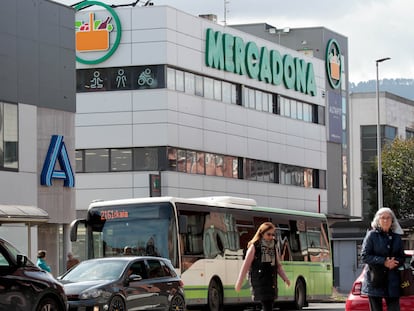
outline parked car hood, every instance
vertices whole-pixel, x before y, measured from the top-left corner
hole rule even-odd
[[[113,282],[114,281],[109,281],[95,280],[91,281],[73,282],[69,282],[65,283],[64,279],[59,281],[63,284],[66,295],[74,295],[78,294],[87,289],[91,289],[95,287],[104,287],[109,283]]]

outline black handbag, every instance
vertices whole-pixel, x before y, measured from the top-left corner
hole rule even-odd
[[[372,286],[378,288],[385,287],[388,281],[388,270],[385,266],[381,265],[369,265],[369,268],[370,282]]]
[[[400,281],[401,296],[409,296],[414,295],[414,282],[413,269],[409,266],[404,266],[400,271],[401,283]]]

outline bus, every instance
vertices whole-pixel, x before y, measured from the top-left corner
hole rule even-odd
[[[71,225],[70,236],[72,243],[83,236],[85,240],[85,257],[90,258],[117,256],[123,256],[126,249],[134,255],[149,255],[169,258],[181,277],[184,284],[187,306],[215,311],[221,311],[225,305],[253,305],[248,279],[246,279],[240,291],[236,293],[234,286],[243,261],[243,255],[249,241],[254,235],[259,225],[266,221],[272,222],[276,228],[275,236],[278,252],[285,271],[292,283],[288,288],[279,277],[278,302],[285,302],[299,310],[306,306],[309,302],[328,298],[332,295],[333,277],[329,231],[326,218],[323,214],[269,207],[258,206],[253,199],[223,196],[193,198],[155,197],[101,201],[91,202],[85,219],[74,220]]]

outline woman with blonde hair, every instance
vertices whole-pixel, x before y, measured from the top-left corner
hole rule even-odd
[[[249,273],[249,279],[251,287],[253,300],[261,302],[264,311],[269,311],[273,310],[273,305],[274,301],[277,297],[277,276],[278,274],[289,287],[290,282],[280,262],[274,238],[275,230],[275,226],[270,222],[264,222],[259,227],[254,236],[248,243],[248,249],[237,280],[235,286],[235,291],[239,292],[248,271]]]

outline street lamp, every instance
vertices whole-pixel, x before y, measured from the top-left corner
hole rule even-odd
[[[377,111],[377,156],[378,164],[377,162],[378,170],[378,184],[377,188],[378,198],[378,209],[379,209],[383,206],[383,202],[382,179],[382,172],[381,149],[381,134],[380,117],[380,113],[379,90],[379,77],[378,64],[380,63],[391,59],[390,57],[387,57],[376,60],[376,89]]]

